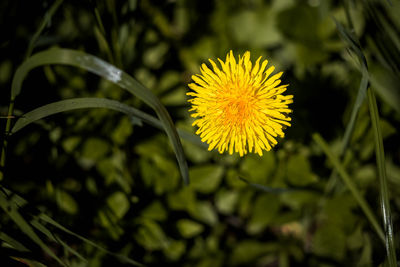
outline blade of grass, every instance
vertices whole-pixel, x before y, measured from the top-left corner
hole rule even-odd
[[[39,37],[47,25],[50,23],[51,19],[56,12],[58,8],[59,8],[63,1],[64,0],[56,0],[45,14],[41,23],[39,27],[35,33],[32,37],[29,43],[25,58],[28,58],[31,54],[34,48],[36,42]]]
[[[4,232],[0,232],[0,240],[2,240],[10,245],[14,248],[22,252],[29,252],[30,250],[28,249],[22,244],[16,240],[5,233]]]
[[[64,0],[56,0],[50,8],[46,13],[39,27],[32,37],[30,41],[26,52],[25,59],[27,59],[31,54],[33,50],[35,44],[40,35],[43,31],[48,23],[50,22],[52,17],[60,6]],[[1,149],[0,162],[0,168],[5,166],[5,162],[7,145],[7,140],[8,134],[11,128],[11,123],[13,115],[14,107],[14,99],[11,95],[8,112],[4,139],[2,143]],[[1,169],[0,170],[0,182],[3,178],[3,173]]]
[[[313,136],[314,141],[319,145],[325,154],[329,159],[347,187],[350,191],[354,197],[364,213],[379,237],[385,243],[385,236],[376,218],[368,204],[365,200],[361,195],[361,194],[357,188],[339,160],[331,151],[328,145],[318,133],[314,133]]]
[[[32,225],[38,228],[38,230],[42,232],[54,241],[53,238],[57,238],[56,242],[60,241],[63,242],[63,241],[55,236],[51,237],[53,232],[51,232],[41,224],[41,221],[45,222],[62,231],[73,236],[98,249],[99,250],[119,259],[122,262],[137,266],[144,266],[144,265],[135,261],[131,259],[126,256],[120,254],[114,253],[98,245],[92,241],[81,236],[77,234],[66,228],[57,222],[47,215],[39,212],[38,215],[33,216]],[[0,206],[1,204],[1,196],[8,196],[12,195],[11,199],[7,198],[7,205],[17,208],[22,207],[29,203],[23,198],[9,190],[5,188],[1,188],[0,193]],[[0,237],[4,237],[1,234]]]
[[[114,253],[98,245],[92,241],[70,230],[58,223],[48,216],[42,213],[37,218],[57,228],[64,232],[73,236],[98,249],[99,250],[111,255],[117,258],[122,262],[128,263],[137,266],[145,266],[123,255]]]
[[[145,122],[157,128],[162,130],[164,129],[162,123],[156,118],[142,111],[117,101],[104,98],[75,98],[71,99],[63,100],[51,103],[40,107],[22,115],[16,122],[10,132],[10,134],[14,134],[26,126],[36,121],[55,114],[78,109],[91,108],[105,108],[121,112]],[[206,144],[202,142],[198,136],[192,133],[179,129],[177,131],[180,137],[202,147],[207,148]]]
[[[74,255],[82,261],[86,263],[87,263],[87,261],[82,255],[72,248],[59,238],[43,225],[36,219],[30,221],[31,225],[48,237],[48,238],[54,242],[58,243],[62,246],[69,252]]]
[[[55,114],[68,111],[80,109],[91,108],[105,108],[121,112],[130,116],[135,117],[152,125],[162,129],[162,125],[160,121],[156,118],[150,115],[135,108],[129,106],[118,101],[102,98],[75,98],[55,102],[42,106],[22,115],[16,122],[10,133],[13,134],[17,132],[26,126],[36,121]]]
[[[352,133],[353,133],[357,117],[360,109],[365,99],[367,90],[369,83],[369,76],[368,71],[363,64],[362,71],[362,76],[360,84],[357,95],[351,114],[350,119],[346,127],[345,133],[343,138],[342,143],[340,154],[340,156],[343,156],[347,148],[351,138]]]
[[[35,232],[31,226],[23,217],[18,210],[18,206],[10,199],[7,196],[3,190],[0,190],[0,206],[4,211],[20,229],[23,232],[34,242],[45,252],[51,257],[57,261],[61,266],[67,266],[58,256],[54,254],[54,253],[41,239]]]
[[[51,49],[46,51],[40,52],[34,55],[24,62],[17,70],[14,76],[12,84],[11,99],[13,100],[21,93],[22,83],[29,71],[36,67],[51,64],[59,64],[79,67],[98,75],[118,85],[122,88],[128,91],[139,98],[155,110],[156,113],[162,123],[167,134],[172,144],[180,169],[185,184],[189,183],[188,167],[181,143],[177,132],[173,122],[166,109],[161,103],[159,99],[149,90],[132,77],[126,73],[112,65],[92,55],[79,51],[67,49]]]
[[[393,236],[393,226],[390,211],[390,206],[387,188],[387,181],[384,160],[383,143],[382,138],[378,124],[379,122],[379,115],[377,110],[375,97],[371,89],[368,89],[368,98],[371,117],[371,121],[376,124],[373,125],[375,138],[376,154],[378,168],[379,172],[380,188],[380,204],[383,215],[384,227],[385,233],[384,238],[388,261],[390,267],[397,266]],[[365,76],[364,71],[368,72],[368,66],[359,42],[355,36],[353,37],[349,33],[342,25],[335,20],[336,25],[343,39],[352,49],[358,57],[362,67],[363,77]],[[346,14],[353,31],[354,33],[354,28],[352,25],[350,14],[348,10],[348,6],[346,6]]]
[[[349,45],[351,49],[358,57],[359,63],[361,64],[361,68],[362,76],[359,88],[357,94],[355,102],[352,109],[350,119],[347,124],[344,136],[342,142],[339,158],[340,160],[342,158],[346,151],[350,142],[354,129],[358,115],[360,109],[364,101],[366,96],[366,92],[369,84],[369,76],[367,62],[365,57],[362,51],[358,40],[354,34],[343,27],[343,25],[334,18],[333,18],[342,40]],[[325,193],[331,192],[334,187],[337,180],[337,174],[334,169],[330,177],[325,189]],[[345,8],[347,20],[354,32],[354,27],[350,15],[348,6],[346,4]]]
[[[238,178],[250,186],[259,190],[269,193],[279,194],[280,193],[289,192],[297,190],[301,190],[302,189],[288,188],[276,188],[270,187],[255,183],[250,182],[246,179],[240,176]]]
[[[384,153],[383,140],[379,123],[379,115],[376,101],[374,93],[370,87],[368,90],[368,100],[372,125],[374,133],[376,158],[378,168],[380,187],[380,194],[381,212],[382,210],[384,229],[386,234],[385,237],[385,243],[389,266],[397,266],[397,262],[396,258],[394,241],[392,220],[389,197],[385,165],[385,158]]]

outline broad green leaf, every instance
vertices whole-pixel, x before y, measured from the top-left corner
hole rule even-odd
[[[304,43],[310,45],[316,46],[320,41],[318,25],[319,25],[319,18],[318,9],[307,5],[297,4],[280,12],[277,17],[277,25],[280,31],[287,37],[295,41]]]
[[[125,144],[127,139],[132,133],[133,129],[131,120],[127,117],[124,117],[120,119],[119,123],[114,131],[112,132],[111,137],[114,142],[119,145],[121,145]]]
[[[307,191],[303,190],[305,191],[294,191],[283,194],[280,195],[280,199],[282,202],[290,207],[295,210],[305,208],[310,205],[314,205],[316,202],[320,201],[321,195],[320,193],[311,191]]]
[[[253,154],[247,155],[241,163],[240,169],[242,176],[246,178],[250,182],[265,185],[274,171],[276,166],[274,154],[272,153],[265,153],[262,158],[257,155]]]
[[[269,8],[266,6],[261,6],[260,8],[249,10],[250,9],[245,9],[240,12],[229,17],[228,25],[231,33],[233,37],[238,43],[252,46],[253,47],[260,47],[273,46],[278,44],[281,42],[282,38],[279,31],[276,29],[275,22],[275,14],[274,9]]]
[[[180,234],[185,238],[191,238],[199,234],[204,230],[204,226],[203,225],[191,220],[186,219],[182,219],[178,221],[177,222],[177,228]]]
[[[211,226],[213,226],[218,222],[218,218],[215,209],[211,204],[210,202],[206,201],[196,201],[195,204],[188,207],[188,211],[192,218],[196,219],[207,224]]]
[[[118,192],[113,193],[112,195],[107,198],[107,203],[110,208],[113,212],[119,219],[123,218],[125,214],[126,214],[130,207],[130,205],[129,201],[126,196],[123,192],[118,191]]]
[[[339,261],[343,260],[345,256],[346,246],[346,237],[343,231],[338,227],[331,224],[325,224],[316,230],[312,243],[312,247],[315,254],[324,257],[328,257]]]
[[[290,157],[289,157],[287,165],[287,179],[289,183],[290,184],[296,186],[304,186],[308,185],[317,181],[317,179],[316,175],[311,172],[311,167],[308,159],[304,156],[300,154],[297,154]]]
[[[169,240],[168,246],[164,249],[163,250],[164,255],[170,260],[173,261],[177,261],[183,256],[186,251],[186,246],[187,248],[186,242],[183,240]]]
[[[216,198],[215,203],[217,208],[220,213],[228,215],[233,213],[236,207],[237,203],[239,199],[239,194],[238,192],[224,189],[222,189],[216,194]]]
[[[348,193],[346,194],[341,194],[330,199],[327,199],[324,207],[323,216],[329,223],[338,227],[343,231],[345,231],[345,233],[349,233],[354,230],[357,221],[357,217],[355,216],[353,211],[357,204],[353,197]],[[345,220],[342,218],[346,218]]]
[[[192,180],[190,187],[197,191],[201,193],[211,193],[215,191],[219,185],[221,181],[224,171],[224,167],[217,165],[204,165],[202,166],[193,166],[190,170],[190,176]]]
[[[167,237],[162,229],[159,224],[151,220],[140,220],[141,225],[138,230],[134,235],[134,237],[139,244],[148,250],[160,250],[165,248],[168,246],[168,242]]]
[[[110,149],[110,145],[104,140],[100,138],[96,138],[94,137],[88,139],[83,143],[82,154],[82,159],[87,160],[92,162],[96,162],[106,156]]]
[[[254,204],[253,211],[247,226],[247,231],[251,234],[259,234],[273,221],[274,217],[278,215],[278,213],[280,206],[280,202],[278,197],[274,195],[270,194],[261,194],[256,200]]]
[[[59,189],[60,190],[56,190],[56,199],[58,207],[59,207],[66,212],[70,214],[76,214],[78,211],[78,205],[74,198],[68,193],[66,191]]]
[[[268,253],[277,253],[278,248],[278,244],[274,243],[260,242],[253,240],[244,240],[236,245],[231,253],[231,257],[230,257],[229,261],[231,265],[236,266],[248,265],[259,258],[259,257],[264,256]]]
[[[196,197],[195,193],[191,188],[188,187],[181,189],[178,191],[167,195],[167,200],[169,208],[173,210],[188,210],[192,207],[196,205]]]
[[[154,201],[150,204],[146,206],[146,207],[142,212],[140,216],[147,219],[151,219],[157,221],[163,221],[166,219],[167,219],[168,214],[162,203],[160,201],[156,200],[157,201]]]

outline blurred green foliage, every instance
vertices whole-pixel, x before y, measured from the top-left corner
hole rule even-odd
[[[105,1],[63,1],[35,44],[34,53],[52,47],[73,48],[98,56],[133,76],[157,95],[168,110],[178,128],[193,132],[185,95],[192,74],[198,73],[200,64],[211,58],[223,58],[231,48],[236,54],[249,50],[254,61],[260,54],[285,73],[282,81],[290,84],[288,92],[294,95],[292,126],[276,148],[262,157],[251,155],[241,158],[207,151],[205,147],[183,140],[183,146],[190,165],[190,186],[183,185],[172,148],[165,133],[135,119],[104,109],[80,110],[56,115],[29,126],[10,137],[2,185],[28,201],[28,206],[20,212],[28,219],[40,211],[67,228],[109,250],[149,266],[377,266],[385,261],[385,247],[346,187],[332,172],[332,165],[311,138],[312,133],[318,132],[328,141],[332,151],[339,155],[344,131],[349,119],[361,78],[357,62],[338,35],[332,16],[346,25],[345,7],[337,1],[299,0],[169,1],[153,0]],[[384,1],[370,0],[362,2],[350,1],[350,14],[368,62],[371,85],[378,94],[396,240],[399,240],[400,180],[400,94],[398,85],[400,60],[400,2],[393,0],[392,5]],[[51,65],[31,71],[24,84],[24,90],[16,101],[16,116],[53,101],[75,97],[101,97],[115,99],[152,114],[151,109],[113,84],[75,68]],[[4,1],[0,4],[1,50],[0,56],[1,116],[6,116],[12,76],[23,60],[30,41],[53,2],[47,1]],[[343,164],[363,196],[380,218],[377,170],[375,166],[373,136],[367,103],[361,106],[349,147],[343,158]],[[124,266],[125,262],[50,224],[49,229],[58,236],[55,241],[42,232],[39,237],[69,266]],[[50,266],[59,265],[28,239],[2,209],[0,220],[0,237],[2,249],[21,246],[30,253],[13,255],[14,250],[0,252],[0,258],[17,265],[17,259],[24,258]],[[240,177],[252,183],[272,188],[293,188],[297,190],[268,193],[245,184]],[[86,262],[66,249],[56,240],[61,240],[80,253]],[[0,122],[3,130],[6,120],[2,117]]]

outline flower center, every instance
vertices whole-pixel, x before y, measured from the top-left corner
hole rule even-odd
[[[242,128],[246,120],[248,120],[252,113],[252,106],[254,103],[255,98],[246,92],[242,92],[245,90],[240,90],[237,92],[229,92],[232,94],[226,94],[221,100],[221,108],[223,112],[221,119],[222,119],[224,124]]]

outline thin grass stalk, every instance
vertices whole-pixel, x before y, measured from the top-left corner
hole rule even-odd
[[[368,90],[368,101],[373,130],[374,132],[375,148],[376,158],[378,170],[378,174],[380,186],[380,205],[382,213],[384,228],[386,234],[385,237],[385,244],[388,262],[388,265],[391,267],[397,266],[393,233],[393,227],[387,182],[385,163],[385,157],[384,153],[383,140],[379,123],[379,115],[375,95],[372,89],[370,87]]]
[[[316,132],[313,136],[314,141],[318,144],[334,166],[338,173],[349,190],[359,205],[377,234],[382,241],[385,242],[385,235],[374,214],[366,201],[362,196],[360,192],[340,162],[337,156],[332,153],[328,145],[321,136]]]
[[[43,31],[53,16],[61,5],[64,0],[56,0],[44,16],[42,21],[39,27],[32,37],[30,41],[25,55],[25,59],[29,58],[31,55],[35,44],[40,35]],[[13,118],[14,106],[15,98],[11,95],[7,117],[6,126],[4,134],[4,139],[2,143],[1,149],[0,162],[0,181],[2,181],[4,174],[3,170],[5,166],[6,156],[6,152],[8,143],[7,139],[9,133],[11,129],[11,122]]]

